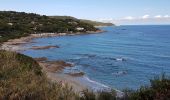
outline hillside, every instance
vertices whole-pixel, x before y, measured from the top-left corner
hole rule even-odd
[[[42,72],[41,68],[37,62],[35,61],[30,57],[20,54],[13,52],[4,51],[0,50],[0,65],[1,63],[0,70],[0,100],[74,100],[79,96],[75,94],[71,87],[65,86],[60,85],[62,84],[52,82],[46,78],[46,75]]]
[[[58,33],[73,33],[80,32],[84,33],[88,31],[95,31],[99,30],[97,29],[92,25],[73,18],[66,19],[62,17],[58,18],[54,18],[43,15],[37,15],[39,14],[21,12],[7,11],[0,11],[0,42],[2,42],[12,38],[16,38],[29,35],[29,34],[34,33],[46,33],[44,32],[51,33],[53,32]]]
[[[50,16],[51,18],[62,19],[66,19],[79,20],[84,23],[87,23],[94,26],[114,26],[114,24],[112,23],[107,23],[95,21],[82,19],[78,19],[70,16]]]
[[[84,22],[90,24],[94,26],[116,26],[112,23],[107,23],[95,21],[87,20],[82,19],[81,22]]]
[[[50,18],[61,19],[65,20],[68,19],[75,20],[79,20],[77,18],[70,16],[49,16]]]

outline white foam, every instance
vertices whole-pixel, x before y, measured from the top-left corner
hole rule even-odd
[[[113,89],[111,88],[110,87],[98,82],[94,81],[90,79],[86,76],[84,76],[84,80],[85,79],[89,82],[93,84],[91,85],[98,87],[99,85],[99,88],[96,88],[92,87],[93,89],[93,91],[104,91],[102,90],[106,91],[110,91]],[[114,90],[116,91],[117,97],[121,97],[125,94],[119,90],[115,89]]]
[[[88,81],[101,86],[107,88],[111,88],[101,83],[91,80],[87,77],[86,78],[85,76],[86,80],[88,80]]]
[[[116,61],[122,61],[126,59],[123,58],[116,58]]]
[[[87,56],[83,56],[82,58],[82,56],[78,56],[78,57],[73,58],[73,60],[77,60],[89,58]]]
[[[98,82],[94,81],[90,79],[86,76],[85,76],[82,78],[86,80],[89,87],[94,91],[110,91],[112,89],[110,87]]]

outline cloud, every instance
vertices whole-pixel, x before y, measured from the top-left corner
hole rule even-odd
[[[132,20],[135,19],[135,18],[131,16],[128,16],[122,19],[128,20]]]
[[[142,16],[142,19],[146,19],[150,17],[150,15],[146,15]]]
[[[104,22],[109,22],[115,19],[111,18],[101,18],[95,21],[99,21]]]
[[[166,15],[162,17],[166,18],[170,18],[170,16],[168,15]]]
[[[161,15],[158,15],[154,16],[154,18],[162,18],[162,16]]]
[[[141,16],[137,17],[131,16],[129,16],[121,18],[116,19],[110,18],[105,18],[100,20],[102,22],[109,22],[120,25],[121,24],[170,24],[170,15],[164,14],[166,15],[158,15],[152,16],[148,14]],[[99,20],[95,20],[98,21],[99,21]]]

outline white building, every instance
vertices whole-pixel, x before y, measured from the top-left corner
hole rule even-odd
[[[85,29],[81,27],[77,27],[76,30],[81,31]]]

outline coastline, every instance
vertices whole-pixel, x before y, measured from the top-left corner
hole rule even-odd
[[[101,26],[93,26],[96,28],[108,27],[110,26],[111,28],[111,26],[115,27],[117,25],[113,25],[105,26],[99,25]]]
[[[77,35],[92,34],[106,32],[102,30],[97,30],[99,31],[89,31],[85,33],[76,33],[72,34],[64,33],[49,33],[33,34],[28,35],[30,36],[23,37],[16,39],[11,39],[6,42],[3,42],[0,47],[0,50],[4,50],[18,52],[30,49],[32,48],[25,48],[22,46],[29,43],[33,43],[32,40],[36,38],[54,37],[59,36],[68,36]],[[46,65],[40,60],[41,61],[36,60],[42,68],[43,70],[43,72],[45,72],[47,76],[47,78],[51,80],[52,81],[57,82],[61,82],[63,86],[64,85],[69,84],[67,85],[72,86],[74,91],[78,93],[79,93],[84,90],[87,89],[89,89],[91,91],[93,90],[89,88],[86,84],[82,83],[78,78],[77,80],[77,77],[73,75],[72,77],[72,75],[64,74],[60,72],[53,72],[47,69]],[[65,66],[61,66],[63,70],[65,67]],[[48,66],[52,66],[55,64],[52,64]],[[39,47],[42,48],[44,47]]]
[[[96,31],[88,31],[84,33],[83,32],[73,33],[69,34],[71,33],[45,33],[35,34],[31,34],[28,36],[15,39],[11,39],[6,42],[4,42],[1,44],[0,45],[0,50],[15,51],[15,52],[22,51],[29,49],[31,48],[23,48],[22,45],[30,43],[34,43],[31,41],[36,38],[42,38],[49,37],[64,36],[69,36],[78,35],[93,34],[106,32],[102,30],[98,30]]]

